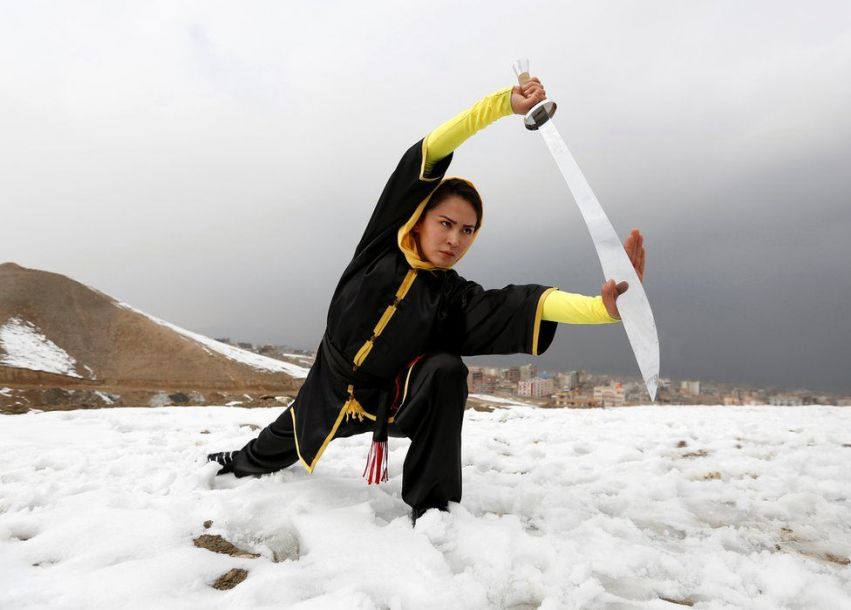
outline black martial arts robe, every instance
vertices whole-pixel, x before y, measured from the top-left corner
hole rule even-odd
[[[364,423],[383,413],[392,424],[394,415],[380,406],[409,399],[406,386],[399,395],[398,380],[411,378],[407,368],[417,356],[427,352],[446,352],[459,356],[520,353],[541,354],[550,346],[558,324],[542,320],[543,299],[552,288],[539,285],[509,285],[502,289],[486,290],[474,282],[463,279],[453,270],[436,268],[420,259],[409,233],[450,164],[452,154],[437,163],[428,176],[424,175],[424,139],[406,151],[382,192],[364,234],[335,291],[328,311],[327,328],[313,365],[292,406],[281,417],[292,417],[298,458],[310,473],[344,421],[353,416]]]

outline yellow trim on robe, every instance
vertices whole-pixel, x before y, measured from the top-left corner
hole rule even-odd
[[[320,458],[327,446],[334,437],[343,419],[349,408],[349,401],[347,400],[342,407],[334,424],[328,436],[318,450],[312,462],[309,464],[305,461],[301,454],[298,442],[298,435],[296,431],[296,420],[294,411],[294,407],[291,407],[291,414],[293,421],[293,427],[296,450],[300,461],[309,474],[312,474],[316,464]]]
[[[415,269],[431,270],[438,269],[435,265],[423,258],[420,254],[415,237],[411,231],[418,221],[423,211],[431,197],[430,193],[426,198],[421,201],[410,218],[403,226],[399,228],[397,235],[397,242],[398,246],[404,255],[409,265]]]
[[[557,288],[549,288],[541,294],[537,305],[533,329],[532,350],[531,348],[532,355],[538,355],[538,344],[539,334],[543,313],[544,303],[546,300],[548,295],[557,290]]]
[[[310,475],[312,473],[316,464],[320,458],[327,446],[334,437],[343,420],[348,420],[349,417],[354,417],[361,421],[364,417],[372,421],[376,421],[376,416],[372,415],[364,410],[362,405],[354,397],[353,393],[354,389],[352,385],[348,386],[349,397],[342,406],[337,418],[330,432],[318,450],[311,464],[307,464],[301,454],[298,442],[298,436],[295,432],[296,422],[294,407],[290,409],[292,418],[296,451],[300,462]],[[395,417],[391,416],[388,420],[389,423],[395,423]]]
[[[420,181],[432,182],[438,179],[438,177],[431,178],[426,176],[426,173],[434,166],[434,162],[427,164],[427,144],[428,136],[422,140],[421,161],[421,165],[419,177]],[[444,157],[449,154],[447,152]]]
[[[417,271],[411,268],[407,273],[396,293],[394,303],[387,307],[373,330],[372,336],[363,345],[356,354],[353,361],[355,366],[360,367],[373,347],[375,339],[379,337],[397,309],[397,303],[401,302],[408,292],[416,277]]]
[[[416,362],[410,366],[407,374],[402,398],[399,404],[399,409],[403,405],[406,399],[408,391],[408,388],[413,369],[417,362]]]

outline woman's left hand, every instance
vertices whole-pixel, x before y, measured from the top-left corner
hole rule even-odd
[[[638,229],[633,229],[624,243],[624,247],[635,270],[639,280],[643,281],[644,270],[645,266],[645,250],[643,244],[643,237]],[[605,306],[610,316],[617,319],[621,319],[616,302],[617,297],[627,291],[629,286],[627,281],[623,281],[617,284],[614,279],[609,279],[601,286],[601,295]]]
[[[527,82],[522,85],[515,85],[512,90],[511,95],[511,105],[512,109],[515,114],[525,115],[533,107],[538,103],[546,99],[546,93],[543,86],[537,77],[532,77]]]

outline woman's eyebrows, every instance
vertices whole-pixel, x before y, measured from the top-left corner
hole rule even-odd
[[[458,222],[450,217],[447,216],[443,214],[440,214],[439,216],[453,224],[458,224]],[[475,225],[473,224],[467,224],[469,225],[464,225],[464,227],[475,227]]]

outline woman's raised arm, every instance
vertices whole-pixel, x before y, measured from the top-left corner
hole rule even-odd
[[[515,113],[524,113],[546,95],[538,79],[533,79],[522,86],[506,87],[480,100],[471,107],[437,128],[406,151],[384,188],[355,252],[355,258],[366,255],[375,248],[381,248],[396,241],[396,232],[409,218],[423,200],[438,186],[450,163],[453,151],[470,136],[500,118]]]
[[[475,104],[433,130],[426,138],[423,177],[427,177],[435,164],[446,157],[455,150],[465,141],[477,132],[499,119],[512,114],[525,114],[537,103],[546,98],[545,89],[537,78],[532,78],[523,85],[503,88],[479,100]]]

